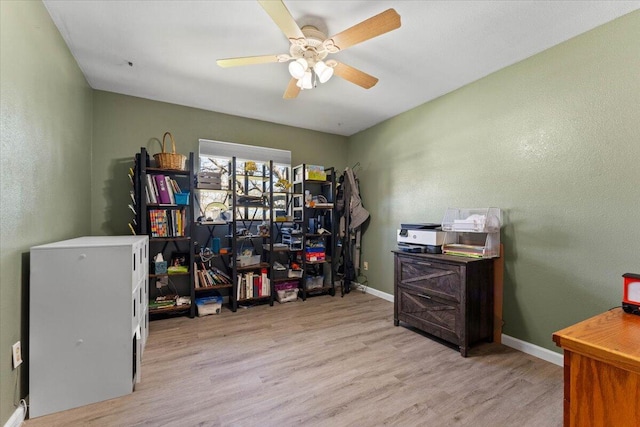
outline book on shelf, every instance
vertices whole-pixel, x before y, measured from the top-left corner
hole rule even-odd
[[[162,309],[171,308],[175,306],[175,302],[171,301],[172,302],[162,303],[157,302],[153,301],[152,300],[149,304],[149,308],[152,309],[157,309],[155,310]]]
[[[237,300],[245,299],[245,292],[243,280],[243,276],[242,274],[238,274],[237,279],[237,292],[236,296]]]
[[[211,286],[206,273],[206,268],[203,262],[200,263],[200,267],[197,271],[197,274],[199,278],[200,286],[203,287],[207,287]]]
[[[183,208],[178,210],[174,209],[167,210],[163,209],[153,209],[149,210],[149,218],[151,237],[184,237],[187,223],[186,218],[186,209]]]
[[[253,278],[253,274],[252,272],[249,272],[245,273],[245,280],[244,278],[246,289],[246,297],[248,298],[252,298],[254,297]]]
[[[270,280],[268,276],[267,269],[262,269],[261,272],[261,277],[262,295],[264,296],[268,296],[271,294],[270,289]]]
[[[158,309],[167,308],[175,306],[177,301],[178,297],[177,295],[162,295],[157,297],[149,302],[149,309]]]
[[[237,279],[237,286],[236,295],[238,300],[253,299],[261,298],[270,296],[271,292],[270,287],[270,281],[265,268],[261,273],[254,272],[247,272],[243,274],[238,274]]]
[[[168,176],[159,174],[157,175],[147,175],[147,191],[154,196],[152,203],[159,204],[175,204],[175,194],[183,193],[182,192],[181,188],[176,180]],[[168,196],[168,200],[166,197],[161,197],[161,194],[166,190],[165,196]],[[159,183],[163,180],[164,184]]]
[[[176,203],[175,198],[174,192],[174,188],[172,182],[173,180],[168,176],[164,176],[165,181],[165,185],[170,201],[169,203],[174,204]]]
[[[174,194],[178,194],[182,193],[182,191],[178,183],[175,179],[171,179],[170,181],[174,192]]]
[[[154,180],[152,176],[150,175],[146,175],[146,192],[148,197],[147,202],[150,203],[156,204],[158,203],[157,194],[157,190],[154,184]]]
[[[153,176],[156,185],[158,196],[158,204],[171,204],[171,201],[166,184],[165,177],[164,175],[159,174]]]
[[[196,288],[196,289],[201,287],[200,282],[199,274],[199,270],[197,268],[197,263],[194,262],[193,264],[194,278],[194,288]]]
[[[211,267],[211,271],[213,271],[222,283],[227,284],[231,284],[231,277],[222,271],[214,267]]]

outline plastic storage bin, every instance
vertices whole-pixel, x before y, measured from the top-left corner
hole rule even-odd
[[[490,258],[499,257],[500,245],[500,237],[499,232],[489,233],[447,232],[445,236],[445,242],[442,247],[442,252],[445,254],[463,256],[477,258]]]
[[[222,300],[222,296],[212,296],[206,297],[196,298],[197,311],[199,317],[215,314],[219,314],[221,310]]]
[[[303,275],[303,271],[301,270],[289,269],[288,273],[288,277],[291,278],[301,278]]]
[[[275,285],[276,294],[276,298],[280,303],[289,302],[297,300],[299,290],[297,281],[292,281],[288,282],[283,282]]]
[[[308,276],[306,279],[306,289],[309,290],[313,289],[322,288],[324,284],[324,276]]]
[[[492,258],[500,256],[500,228],[502,224],[502,217],[500,208],[448,208],[442,222],[442,230],[446,232],[442,248],[442,253],[452,255],[479,258]]]
[[[188,193],[176,193],[175,196],[175,201],[177,205],[188,205],[189,203],[189,195],[190,193],[186,192]]]
[[[323,166],[317,165],[307,165],[304,172],[304,179],[307,180],[322,181],[326,181],[326,174]],[[303,178],[299,173],[299,170],[296,170],[297,174],[294,177],[294,181],[301,181]]]
[[[243,267],[260,264],[260,255],[241,255],[237,257],[239,267]]]
[[[448,208],[442,221],[442,231],[475,232],[499,232],[502,222],[501,210],[498,208]]]

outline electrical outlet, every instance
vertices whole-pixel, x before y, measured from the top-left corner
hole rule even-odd
[[[21,348],[21,344],[20,341],[19,341],[12,345],[13,367],[14,369],[18,367],[22,362]]]
[[[369,263],[366,261],[363,262],[363,267],[365,271],[367,271],[369,267]]]

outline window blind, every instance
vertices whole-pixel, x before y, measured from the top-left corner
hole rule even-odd
[[[199,157],[230,158],[234,157],[245,160],[264,161],[272,160],[276,164],[291,165],[291,151],[271,148],[219,141],[203,139],[199,139]]]

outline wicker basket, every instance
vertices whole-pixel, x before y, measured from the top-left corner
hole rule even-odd
[[[157,167],[162,169],[183,170],[185,169],[186,156],[181,154],[176,154],[176,148],[174,138],[170,132],[165,132],[163,136],[162,145],[162,152],[153,155],[156,162]],[[172,153],[165,153],[165,139],[168,135],[171,141],[172,147]]]

